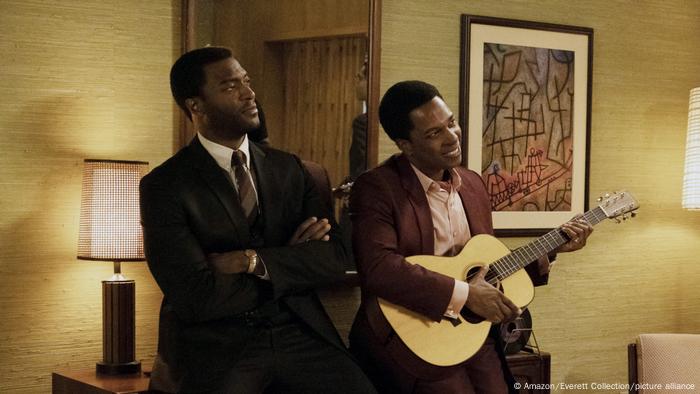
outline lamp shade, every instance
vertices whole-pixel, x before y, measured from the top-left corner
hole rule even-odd
[[[690,90],[687,138],[686,145],[685,168],[683,187],[683,194],[682,207],[688,209],[700,209],[700,86]]]
[[[113,261],[144,261],[143,238],[140,221],[139,198],[139,182],[148,170],[148,163],[136,161],[100,160],[85,159],[83,172],[78,249],[77,259]]]

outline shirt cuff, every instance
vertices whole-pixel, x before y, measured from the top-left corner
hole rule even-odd
[[[456,318],[459,316],[460,312],[466,303],[469,293],[469,287],[468,283],[460,280],[455,280],[452,295],[449,303],[444,315],[451,318]]]
[[[253,274],[259,278],[263,280],[270,280],[270,277],[267,269],[261,256],[259,254],[258,257],[258,264],[254,273]]]

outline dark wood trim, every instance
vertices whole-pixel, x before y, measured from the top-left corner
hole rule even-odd
[[[366,161],[368,170],[375,167],[378,161],[379,118],[378,113],[380,90],[381,36],[381,14],[382,4],[381,0],[370,0],[369,5],[369,60],[368,106],[367,111],[368,118],[367,131],[367,147],[366,151],[367,157]]]
[[[196,44],[196,25],[197,17],[195,4],[197,0],[182,0],[181,5],[181,55],[195,48]],[[194,134],[191,123],[183,111],[178,108],[179,120],[179,129],[177,133],[177,140],[174,152],[187,145]]]
[[[548,352],[535,353],[527,347],[518,353],[514,354],[509,354],[505,356],[510,371],[516,381],[522,384],[526,383],[534,385],[548,386],[551,382],[551,356]],[[519,393],[529,393],[546,394],[550,393],[550,388],[534,389],[523,389],[518,390]]]
[[[636,386],[638,382],[637,359],[637,354],[636,343],[628,344],[628,373],[629,393],[636,394],[638,391]]]
[[[587,35],[592,34],[593,30],[591,28],[578,26],[557,24],[550,23],[519,20],[485,16],[466,14],[462,14],[462,21],[472,23],[520,28],[540,30],[578,34],[582,34]]]
[[[335,38],[356,37],[360,37],[367,38],[367,27],[362,27],[361,31],[359,27],[353,26],[348,28],[327,29],[316,31],[288,32],[267,38],[264,42],[266,44],[272,44],[308,40]]]
[[[587,85],[587,91],[586,138],[586,145],[585,170],[586,172],[584,182],[584,211],[588,211],[589,207],[590,187],[589,189],[590,173],[591,141],[592,102],[593,55],[593,50],[594,34],[593,29],[581,27],[572,27],[577,31],[588,36],[588,40]]]
[[[155,393],[148,390],[150,379],[147,373],[143,372],[123,375],[105,375],[96,373],[94,368],[88,369],[60,370],[52,373],[52,393],[57,394],[124,394]]]
[[[459,122],[462,132],[462,166],[468,168],[467,158],[468,144],[468,113],[469,85],[469,81],[470,43],[468,37],[471,37],[469,18],[470,16],[462,13],[460,27],[460,69],[459,73],[460,83],[459,100]]]
[[[182,53],[184,53],[195,48],[194,47],[196,42],[196,29],[195,29],[197,20],[195,4],[196,0],[183,0],[182,5],[182,17],[183,15],[182,24],[183,33],[182,48]]]

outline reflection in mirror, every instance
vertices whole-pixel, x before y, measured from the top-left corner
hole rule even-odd
[[[189,40],[188,49],[210,45],[229,46],[252,78],[257,99],[264,110],[268,139],[271,146],[296,154],[305,160],[315,161],[326,168],[333,187],[366,170],[368,151],[367,109],[370,45],[368,41],[370,0],[268,0],[264,1],[232,0],[189,0],[188,21],[194,34]]]

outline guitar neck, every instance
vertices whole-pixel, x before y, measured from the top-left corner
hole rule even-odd
[[[569,237],[560,228],[556,228],[529,243],[514,250],[509,254],[497,260],[490,265],[490,270],[496,274],[500,280],[504,279],[523,268],[529,264],[550,253],[560,246],[569,241]],[[595,208],[583,214],[583,218],[592,225],[595,225],[607,218],[606,213],[599,207]]]

